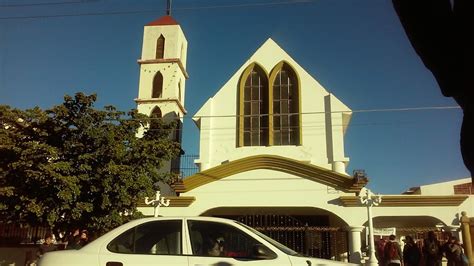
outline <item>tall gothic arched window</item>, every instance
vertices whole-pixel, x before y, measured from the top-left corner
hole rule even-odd
[[[239,146],[264,146],[268,145],[269,134],[268,133],[269,128],[268,125],[268,80],[267,75],[263,69],[256,64],[252,64],[245,70],[240,83],[240,108],[239,135]]]
[[[282,62],[276,66],[272,72],[270,79],[273,83],[272,86],[272,127],[271,129],[273,145],[300,145],[300,126],[299,103],[299,90],[298,79],[294,70],[286,63]]]
[[[255,63],[251,64],[242,74],[239,85],[239,103],[238,146],[261,146],[284,145],[301,145],[300,87],[298,76],[291,66],[287,63],[282,61],[274,67],[269,77],[262,67]]]
[[[157,72],[153,80],[152,98],[160,98],[162,97],[163,89],[163,75],[159,72]]]
[[[157,39],[156,48],[156,59],[163,59],[164,57],[164,51],[165,43],[165,39],[163,35],[159,35],[161,36]]]

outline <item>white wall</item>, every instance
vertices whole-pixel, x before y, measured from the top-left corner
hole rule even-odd
[[[142,60],[151,60],[156,59],[156,42],[162,33],[165,39],[165,43],[164,58],[180,58],[184,67],[186,64],[187,55],[186,53],[187,49],[187,41],[183,32],[179,25],[162,25],[160,26],[144,26],[144,33],[142,51]]]
[[[201,143],[207,143],[200,146],[200,155],[201,171],[219,165],[226,160],[230,161],[249,156],[261,154],[269,154],[280,155],[302,161],[306,161],[325,168],[345,173],[345,166],[349,159],[344,156],[344,134],[343,117],[341,113],[334,113],[327,118],[324,112],[344,111],[350,114],[350,109],[328,92],[274,42],[270,38],[242,66],[228,81],[201,109],[195,116],[212,116],[212,118],[201,118],[200,128],[201,136]],[[243,72],[250,64],[257,62],[268,74],[280,61],[286,61],[292,66],[299,77],[301,90],[302,132],[302,146],[237,147],[237,141],[238,87],[239,79]],[[332,124],[331,130],[327,130],[328,118]],[[343,162],[342,166],[334,167],[335,162]]]

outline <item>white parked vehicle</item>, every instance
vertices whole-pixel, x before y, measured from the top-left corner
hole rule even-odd
[[[71,250],[57,251],[46,253],[39,261],[39,266],[65,266],[70,265],[99,266],[117,266],[174,265],[192,266],[203,265],[221,265],[226,266],[235,265],[258,266],[269,265],[273,266],[344,265],[351,265],[346,263],[329,260],[305,257],[261,233],[239,222],[233,220],[211,217],[159,217],[134,220],[115,229],[88,244],[79,250]]]

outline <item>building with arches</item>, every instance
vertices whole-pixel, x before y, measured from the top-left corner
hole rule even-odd
[[[204,103],[193,119],[200,131],[200,146],[199,157],[195,162],[199,168],[199,172],[182,180],[172,186],[173,190],[166,195],[171,205],[159,210],[160,216],[191,216],[202,215],[234,218],[267,232],[277,239],[282,238],[296,250],[316,256],[356,262],[361,262],[367,216],[366,208],[359,203],[358,193],[369,181],[362,175],[347,175],[346,170],[349,160],[344,151],[344,136],[351,118],[352,110],[322,86],[272,39],[268,39],[229,79],[217,92]],[[171,17],[166,16],[146,26],[141,63],[139,95],[137,101],[139,111],[150,115],[158,107],[162,116],[181,117],[185,114],[184,103],[184,82],[187,77],[185,69],[187,44],[180,27]],[[458,214],[464,210],[474,210],[472,195],[458,194],[453,192],[439,193],[440,188],[433,193],[415,193],[400,195],[384,195],[381,204],[374,208],[374,225],[379,228],[390,227],[410,229],[419,228],[431,229],[443,228],[457,232],[459,225]],[[141,211],[147,215],[153,215],[153,207],[141,207]]]

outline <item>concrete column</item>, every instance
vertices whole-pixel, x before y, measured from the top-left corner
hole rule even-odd
[[[332,170],[339,173],[346,174],[345,163],[341,161],[336,161],[332,163]]]
[[[474,266],[474,259],[473,248],[471,239],[470,228],[470,219],[465,211],[464,211],[460,214],[462,214],[461,221],[461,226],[463,237],[464,243],[463,241],[465,253],[469,259],[469,266]]]
[[[349,262],[353,263],[360,264],[362,259],[361,242],[361,233],[364,228],[365,227],[359,226],[348,226],[347,228],[349,232]]]

